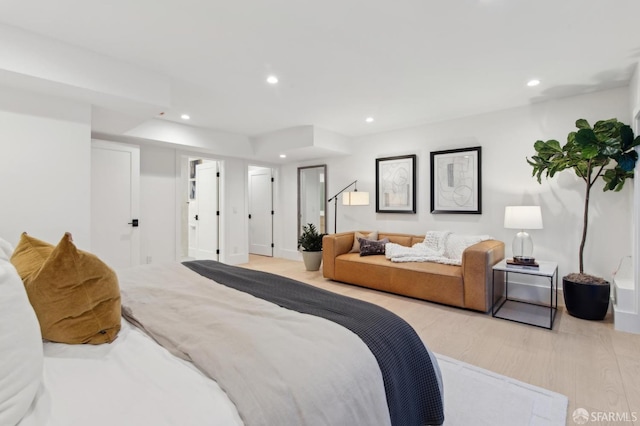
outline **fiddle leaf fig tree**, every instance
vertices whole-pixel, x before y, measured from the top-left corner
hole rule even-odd
[[[540,184],[543,173],[548,178],[566,169],[573,169],[576,174],[585,184],[585,194],[582,237],[579,252],[579,260],[580,274],[584,274],[584,267],[583,256],[587,233],[589,208],[590,192],[593,186],[601,176],[604,183],[604,191],[621,191],[627,178],[633,178],[635,165],[639,155],[634,148],[640,144],[640,136],[635,138],[632,129],[627,125],[614,118],[596,122],[592,128],[586,119],[578,119],[575,124],[578,130],[568,134],[567,143],[563,146],[556,140],[543,141],[539,140],[533,145],[537,154],[526,160],[533,168],[533,174]]]

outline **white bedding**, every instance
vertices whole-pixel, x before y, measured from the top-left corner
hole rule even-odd
[[[187,425],[191,426],[210,425],[230,426],[242,424],[236,408],[216,382],[206,377],[188,362],[176,358],[138,329],[122,319],[122,329],[113,344],[97,345],[71,345],[52,343],[44,343],[44,368],[43,383],[31,408],[19,426],[152,426]]]
[[[193,361],[195,366],[214,379],[237,406],[240,416],[247,424],[271,426],[326,425],[390,425],[389,412],[382,373],[375,357],[367,345],[352,331],[327,319],[294,311],[215,282],[178,263],[171,262],[146,265],[121,271],[119,275],[122,298],[123,314],[135,324],[141,324],[145,331],[173,354]]]

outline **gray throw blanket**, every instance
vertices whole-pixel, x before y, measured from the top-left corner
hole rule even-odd
[[[414,329],[398,316],[379,306],[333,293],[325,290],[277,275],[232,266],[213,261],[184,262],[187,267],[219,283],[253,295],[286,308],[328,319],[352,331],[364,341],[376,358],[382,372],[392,425],[439,425],[444,422],[443,391],[439,368],[436,359],[426,348]]]
[[[217,382],[236,406],[243,422],[248,426],[385,425],[390,424],[382,374],[373,354],[359,338],[347,329],[324,319],[286,309],[248,294],[211,281],[178,263],[145,265],[118,272],[122,296],[123,315],[146,332],[175,355],[191,361],[202,371]]]

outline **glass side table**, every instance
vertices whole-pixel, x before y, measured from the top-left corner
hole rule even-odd
[[[539,268],[529,268],[507,265],[505,259],[493,266],[492,289],[492,316],[498,318],[536,326],[551,330],[556,316],[558,303],[558,269],[557,262],[543,261],[537,261]],[[549,285],[549,304],[512,298],[509,293],[509,285],[513,274],[532,276],[543,280]]]

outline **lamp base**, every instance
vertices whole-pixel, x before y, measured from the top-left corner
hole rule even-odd
[[[532,258],[533,250],[533,243],[532,239],[528,233],[523,230],[518,232],[514,238],[512,244],[512,251],[514,259],[523,259]]]

